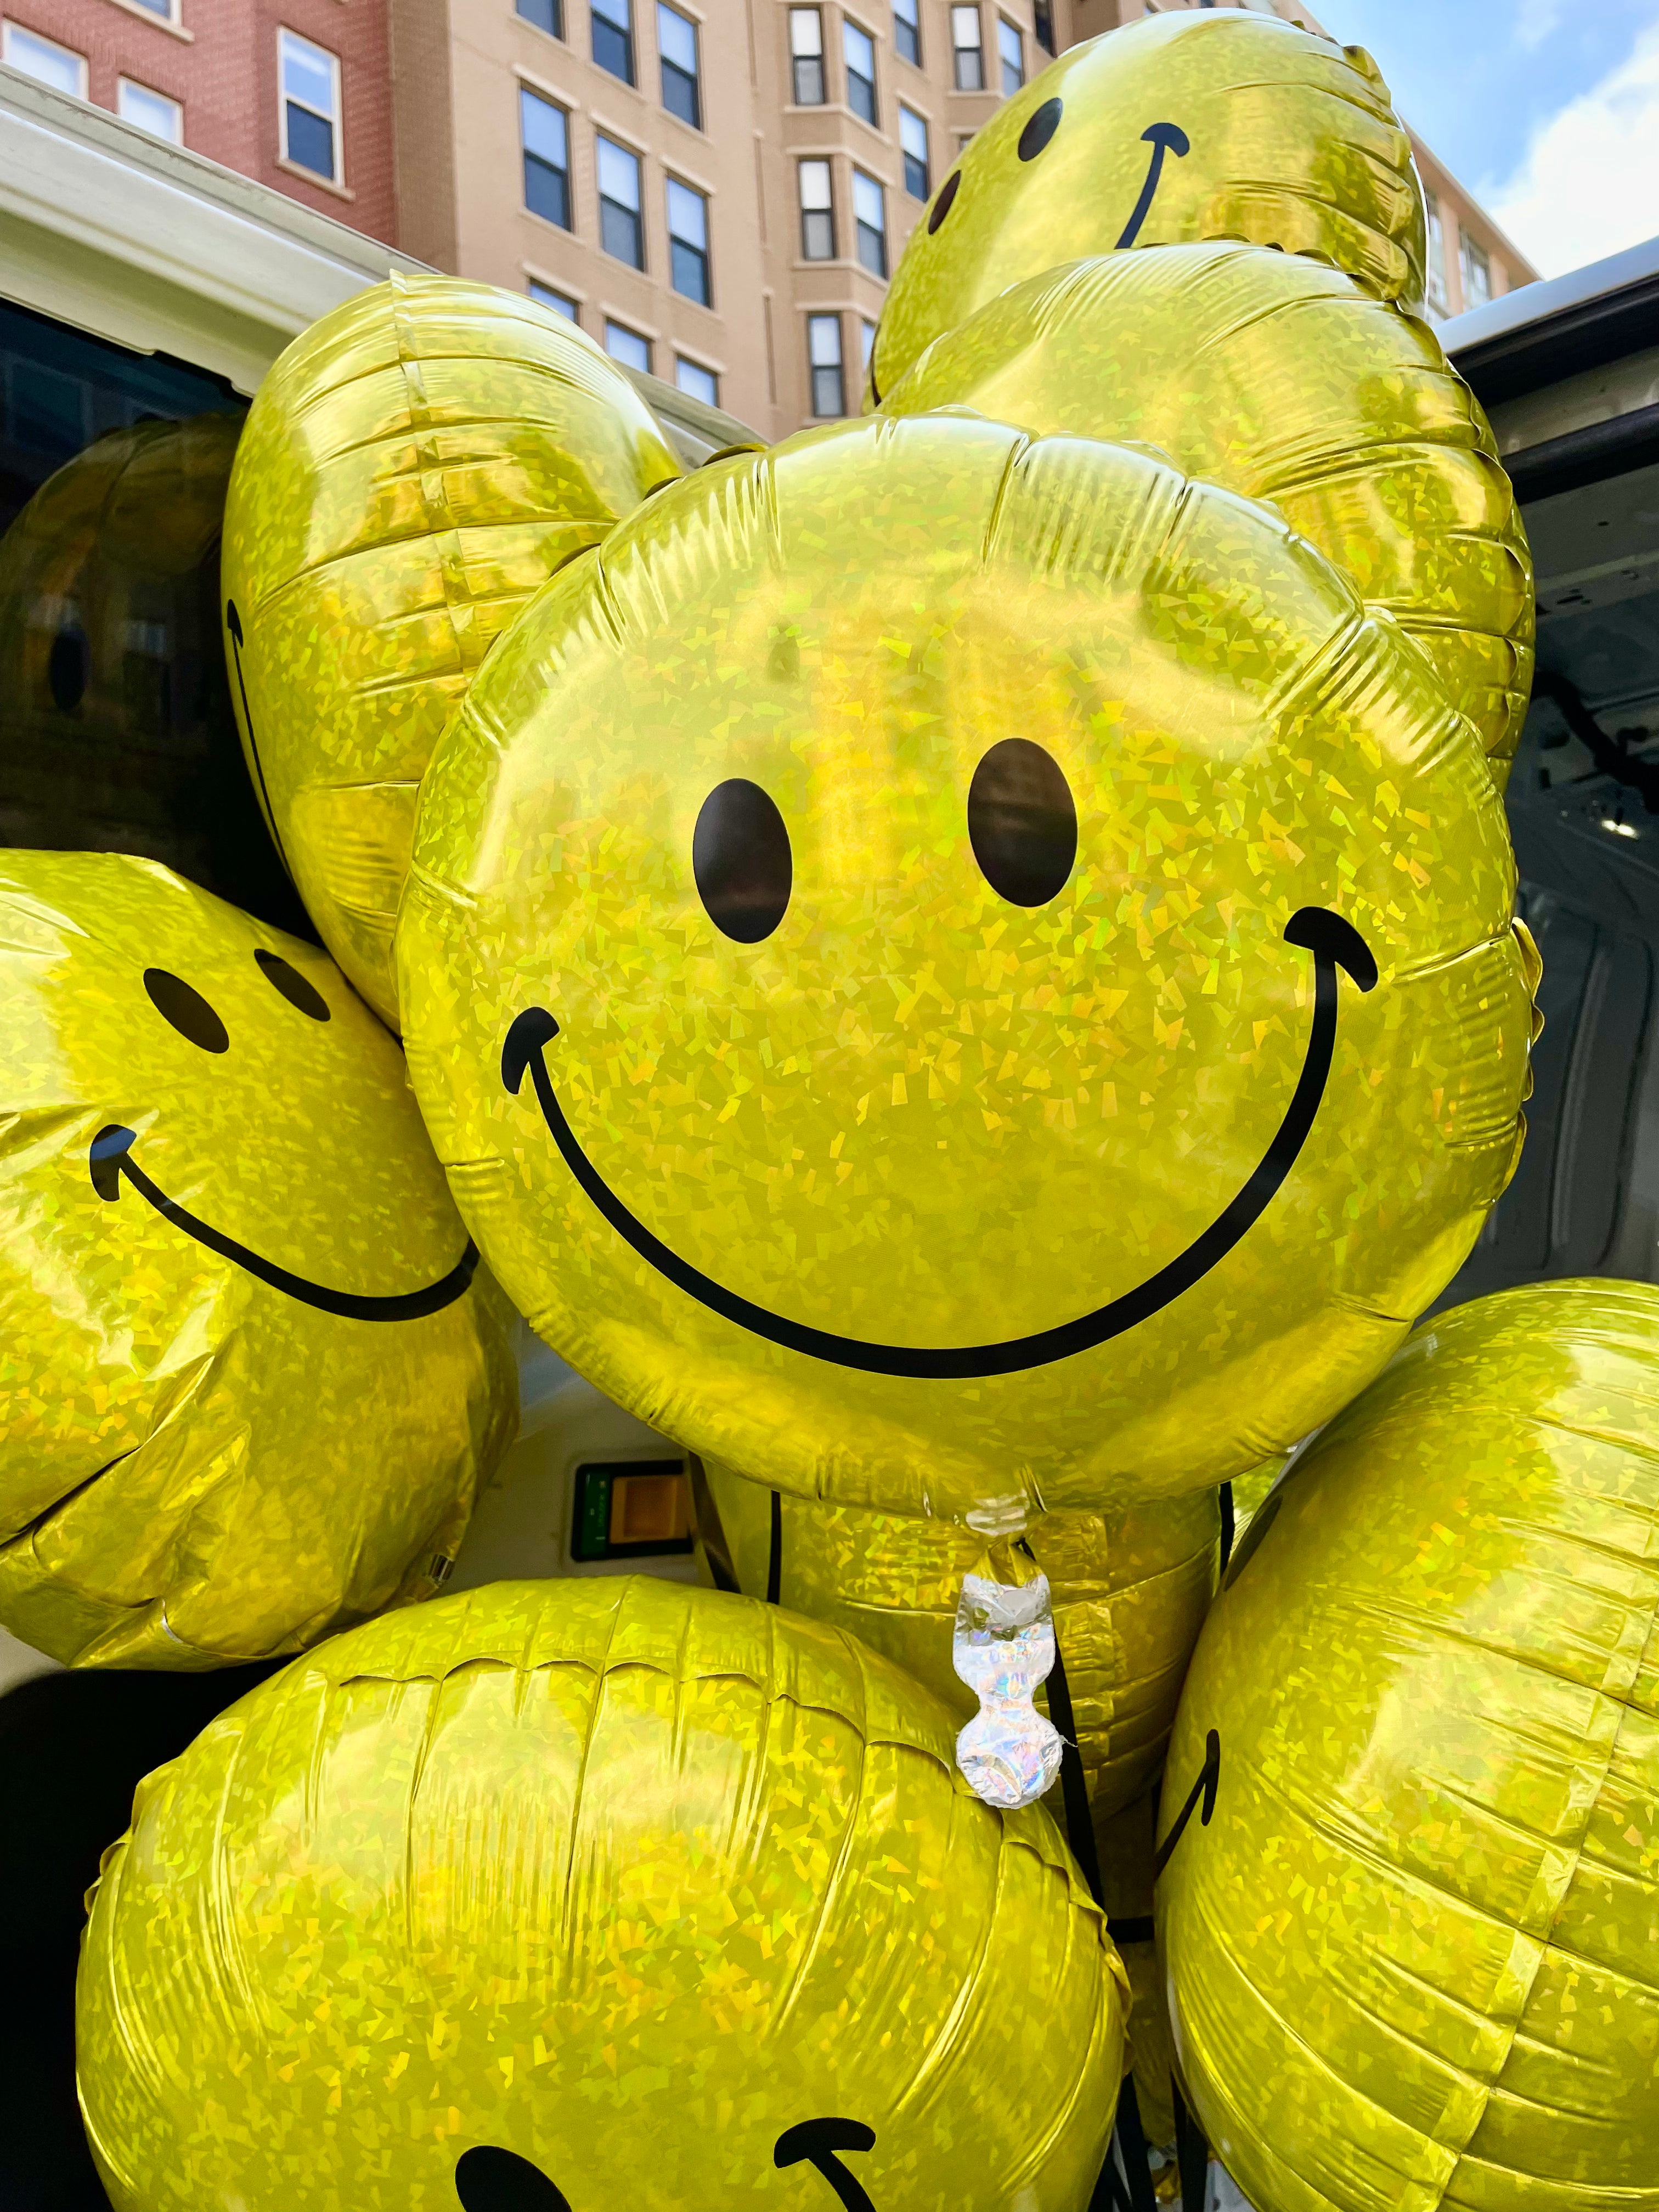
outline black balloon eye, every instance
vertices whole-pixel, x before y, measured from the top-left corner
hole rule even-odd
[[[155,1007],[178,1033],[203,1050],[221,1054],[228,1049],[228,1036],[222,1022],[208,1001],[182,978],[158,968],[148,968],[143,975],[143,986]]]
[[[956,169],[946,179],[939,192],[927,219],[927,228],[929,234],[936,233],[950,212],[959,189],[961,181],[961,169]]]
[[[968,802],[968,828],[976,861],[992,888],[1010,903],[1026,908],[1041,907],[1056,896],[1066,882],[1077,857],[1078,828],[1075,806],[1063,772],[1050,753],[1030,740],[1012,738],[996,744],[980,760],[971,781]]]
[[[289,1004],[313,1020],[325,1023],[331,1019],[331,1010],[326,1001],[307,979],[283,958],[263,949],[257,950],[254,957],[264,976]]]
[[[87,690],[90,676],[90,648],[84,633],[78,626],[66,625],[55,635],[48,654],[47,681],[54,704],[63,713],[72,713],[78,707]]]
[[[500,2146],[481,2145],[467,2149],[457,2162],[454,2179],[457,2195],[465,2212],[570,2212],[569,2203],[555,2184],[532,2162]]]
[[[1040,105],[1027,119],[1018,143],[1018,155],[1021,162],[1028,162],[1036,158],[1048,145],[1057,130],[1063,111],[1063,101],[1058,97],[1052,97]]]
[[[793,879],[792,852],[787,828],[775,801],[757,785],[745,779],[731,779],[717,786],[704,800],[695,828],[692,853],[694,875],[700,898],[711,920],[723,934],[742,944],[755,944],[769,936],[782,921],[790,899]]]

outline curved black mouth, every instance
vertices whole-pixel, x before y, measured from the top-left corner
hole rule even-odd
[[[756,1304],[708,1278],[663,1244],[616,1195],[588,1159],[558,1103],[545,1062],[545,1048],[560,1032],[553,1015],[537,1006],[516,1016],[503,1043],[501,1073],[507,1090],[516,1097],[528,1067],[545,1124],[572,1175],[604,1218],[635,1252],[678,1288],[724,1318],[787,1349],[855,1370],[914,1379],[966,1381],[1020,1371],[1077,1355],[1129,1330],[1171,1303],[1218,1264],[1266,1210],[1285,1180],[1312,1128],[1333,1063],[1339,1003],[1339,967],[1365,993],[1377,982],[1376,963],[1361,935],[1328,908],[1304,908],[1292,915],[1284,932],[1285,941],[1314,954],[1316,1003],[1303,1067],[1289,1105],[1266,1153],[1221,1215],[1176,1258],[1139,1285],[1104,1305],[1056,1327],[1003,1342],[932,1349],[867,1342],[794,1322]]]
[[[459,1260],[443,1278],[412,1291],[384,1297],[369,1297],[330,1289],[283,1268],[208,1224],[165,1194],[131,1157],[137,1133],[122,1125],[106,1125],[92,1140],[89,1155],[90,1176],[100,1198],[107,1202],[118,1200],[123,1175],[161,1216],[215,1254],[235,1264],[270,1286],[311,1307],[337,1317],[372,1322],[398,1322],[419,1319],[438,1312],[466,1292],[478,1262],[477,1249],[470,1238]]]

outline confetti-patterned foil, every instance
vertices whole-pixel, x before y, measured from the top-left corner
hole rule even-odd
[[[1133,247],[1230,238],[1305,256],[1346,271],[1382,300],[1421,301],[1425,254],[1425,213],[1407,137],[1370,55],[1260,14],[1222,10],[1158,15],[1072,47],[989,118],[938,188],[927,218],[915,227],[888,293],[873,351],[872,399],[890,393],[928,343],[1006,289],[1060,263]]]
[[[1382,2206],[1492,2212],[1648,2212],[1659,2204],[1659,1291],[1635,1284],[1561,1281],[1497,1295],[1427,1322],[1385,1374],[1298,1459],[1255,1516],[1205,1631],[1183,1697],[1163,1796],[1164,1833],[1187,1799],[1214,1730],[1220,1756],[1212,1820],[1192,1818],[1158,1887],[1159,1936],[1185,2081],[1212,2143],[1257,2212],[1371,2212]]]
[[[1035,432],[1084,434],[1152,446],[1191,475],[1267,502],[1348,574],[1369,608],[1390,614],[1431,659],[1454,704],[1474,723],[1502,775],[1519,740],[1533,667],[1534,600],[1530,555],[1511,489],[1480,404],[1449,366],[1428,325],[1369,295],[1343,273],[1304,258],[1238,245],[1189,245],[1109,256],[1057,269],[1012,289],[931,346],[884,403],[884,412],[909,414],[957,403]]]
[[[1054,1617],[1103,1864],[1113,1817],[1146,1790],[1161,1765],[1187,1665],[1216,1583],[1220,1516],[1214,1491],[1196,1491],[1178,1498],[1112,1512],[1057,1512],[1034,1517],[1019,1535],[991,1542],[963,1523],[879,1514],[781,1494],[778,1500],[779,1597],[783,1604],[844,1629],[898,1663],[965,1721],[977,1702],[956,1673],[951,1644],[962,1583],[984,1555],[1000,1582],[1020,1579],[1023,1544],[1050,1585]],[[772,1551],[772,1493],[712,1462],[704,1465],[730,1566],[744,1592],[761,1597],[767,1591]],[[1051,1711],[1046,1687],[1037,1694],[1042,1711]]]
[[[79,1982],[79,2081],[91,2140],[118,2212],[219,2204],[269,2212],[454,2212],[458,2163],[492,2148],[528,2161],[574,2205],[667,2212],[749,2203],[835,2212],[837,2199],[890,2212],[1084,2212],[1102,2161],[1122,2068],[1124,1991],[1117,1955],[1046,1810],[1001,1814],[977,1802],[952,1770],[951,1717],[897,1670],[839,1632],[760,1603],[642,1579],[497,1584],[372,1623],[323,1647],[245,1698],[139,1790],[131,1832],[105,1859]],[[864,2195],[846,2195],[787,2131],[832,2118],[868,2136],[836,2154]]]
[[[226,652],[250,766],[283,854],[318,930],[356,988],[395,1025],[392,927],[409,858],[418,782],[438,734],[491,645],[533,590],[679,468],[647,408],[592,341],[561,315],[495,287],[446,277],[396,275],[322,317],[284,352],[260,386],[241,438],[225,514]]]
[[[440,1310],[412,1319],[348,1319],[274,1285],[159,1210],[107,1156],[96,1188],[91,1148],[106,1128],[132,1133],[124,1157],[201,1226],[320,1290],[374,1300],[416,1291],[450,1275],[468,1243],[423,1132],[398,1049],[323,953],[247,917],[150,862],[108,854],[0,854],[0,1622],[60,1661],[124,1667],[204,1668],[295,1650],[386,1605],[429,1594],[457,1549],[476,1491],[512,1437],[517,1396],[505,1304],[483,1269]],[[206,1005],[195,1042],[165,1019],[146,985],[146,971],[171,978]]]
[[[1480,742],[1395,625],[1366,615],[1346,579],[1269,512],[1126,449],[954,415],[854,421],[708,465],[654,498],[543,592],[499,644],[433,757],[398,942],[411,1077],[462,1212],[516,1305],[577,1369],[659,1431],[789,1493],[1013,1528],[1035,1511],[1101,1510],[1216,1486],[1327,1420],[1376,1374],[1467,1253],[1518,1156],[1535,966],[1511,927],[1515,863]],[[900,1367],[1061,1331],[1173,1277],[1271,1156],[1315,1053],[1316,958],[1285,933],[1313,909],[1356,931],[1378,969],[1374,989],[1328,968],[1330,1061],[1296,1160],[1239,1242],[1152,1311],[1086,1348],[957,1376],[880,1371],[768,1334],[780,1324],[873,1347]],[[967,819],[972,779],[989,747],[1013,737],[1046,750],[1077,817],[1075,863],[1042,905],[1011,903],[982,872]],[[709,793],[734,778],[759,786],[787,831],[792,875],[783,917],[758,943],[722,933],[699,898],[693,836]],[[684,1271],[754,1317],[731,1318]]]

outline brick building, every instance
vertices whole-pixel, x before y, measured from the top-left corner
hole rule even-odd
[[[3,0],[0,52],[12,67],[276,189],[387,244],[398,239],[392,122],[389,109],[389,0]]]

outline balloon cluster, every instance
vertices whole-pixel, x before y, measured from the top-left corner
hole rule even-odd
[[[734,2203],[1071,2212],[1151,2189],[1136,2145],[1175,2142],[1188,2191],[1211,2142],[1259,2212],[1659,2205],[1659,1298],[1628,1285],[1542,1286],[1414,1326],[1457,1272],[1518,1158],[1537,981],[1500,797],[1530,683],[1532,594],[1525,537],[1486,422],[1419,318],[1425,218],[1407,137],[1365,54],[1248,11],[1162,15],[1070,51],[975,137],[910,240],[874,343],[866,415],[681,471],[647,406],[580,331],[523,301],[448,278],[397,278],[326,316],[270,372],[229,471],[222,593],[227,663],[254,791],[330,959],[139,859],[33,853],[7,859],[3,1277],[15,1413],[0,1455],[0,1620],[80,1664],[195,1668],[299,1652],[145,1784],[95,1893],[80,1981],[81,2096],[116,2206],[453,2206],[477,2212]],[[508,1302],[578,1370],[690,1455],[704,1590],[637,1581],[518,1583],[434,1598],[509,1425]]]

